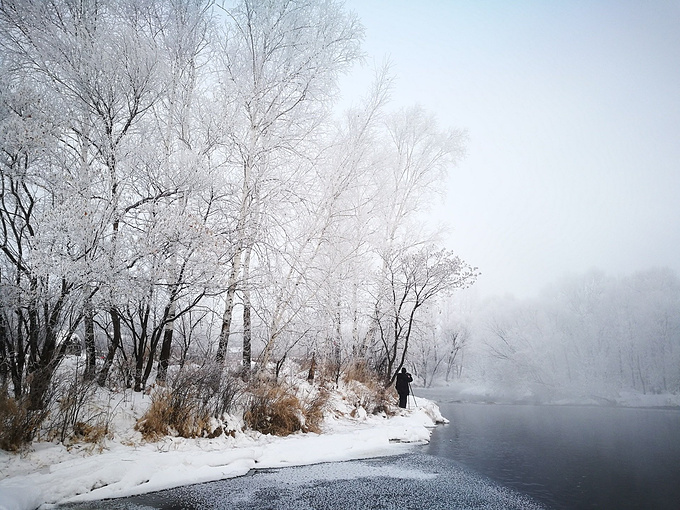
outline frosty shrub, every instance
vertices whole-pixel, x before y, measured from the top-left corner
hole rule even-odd
[[[311,396],[303,401],[302,406],[302,411],[304,420],[303,429],[304,432],[309,432],[320,433],[321,431],[320,427],[324,419],[324,412],[330,397],[330,393],[328,389],[324,387],[319,387],[313,392]]]
[[[356,407],[362,407],[370,414],[375,414],[383,412],[387,414],[393,414],[393,403],[396,402],[396,393],[392,387],[386,388],[382,379],[363,362],[358,362],[349,366],[345,372],[343,378],[344,383],[346,387],[348,398],[353,399],[352,404]]]
[[[127,359],[122,356],[117,356],[114,360],[113,368],[108,375],[108,384],[112,389],[125,388],[132,388],[134,383],[133,373],[134,371],[134,364],[132,359]]]
[[[342,365],[340,360],[326,360],[322,365],[321,374],[322,380],[330,382],[337,385],[339,381],[342,374]]]
[[[96,396],[97,385],[94,381],[87,382],[80,378],[77,369],[70,373],[61,373],[53,380],[54,394],[54,404],[46,428],[48,437],[64,443],[70,440],[97,443],[105,437],[109,429],[109,414],[101,412],[98,408]]]
[[[211,364],[203,366],[185,366],[173,379],[171,387],[157,387],[152,394],[152,404],[146,413],[138,421],[135,427],[149,441],[165,435],[172,434],[187,438],[207,436],[215,437],[223,433],[220,427],[212,431],[211,417],[219,418],[222,414],[230,411],[240,390],[238,379],[228,374],[222,376],[220,366]]]
[[[239,396],[243,390],[243,380],[235,374],[227,373],[221,373],[221,367],[213,371],[217,373],[217,379],[213,376],[212,381],[212,385],[209,389],[214,388],[211,398],[211,408],[213,416],[219,418],[224,414],[228,414],[232,412],[237,402]]]
[[[219,419],[222,415],[231,413],[243,388],[243,382],[238,373],[225,372],[220,363],[208,362],[202,365],[185,365],[174,378],[172,385],[175,398],[178,402],[183,400],[196,399],[209,415]]]
[[[27,399],[16,399],[8,395],[7,386],[0,388],[0,448],[7,451],[19,451],[23,447],[31,443],[37,434],[41,426],[47,415],[47,410],[29,410]]]
[[[79,419],[86,402],[90,400],[93,393],[93,387],[87,387],[79,388],[76,384],[66,388],[63,393],[57,398],[57,404],[50,428],[50,435],[55,435],[62,443],[68,438],[76,435],[74,428],[78,422],[78,429],[82,430],[85,422]]]
[[[279,436],[285,436],[299,431],[319,433],[330,394],[326,387],[317,387],[304,398],[297,395],[294,388],[273,380],[260,380],[249,388],[244,411],[244,420],[247,427],[265,434],[271,434]]]
[[[244,411],[244,421],[248,427],[264,434],[271,434],[279,436],[285,436],[303,430],[302,414],[302,405],[300,401],[290,389],[273,381],[265,381],[259,380],[257,385],[250,388]]]

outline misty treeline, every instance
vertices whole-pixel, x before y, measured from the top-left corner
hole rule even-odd
[[[333,0],[247,0],[225,4],[202,0],[3,0],[0,4],[0,377],[7,392],[39,409],[61,359],[83,343],[86,379],[104,385],[122,382],[141,392],[155,375],[162,384],[170,366],[211,362],[228,369],[257,366],[276,373],[291,355],[333,362],[338,369],[360,359],[389,382],[408,355],[410,336],[428,315],[419,313],[442,294],[474,283],[476,271],[450,252],[437,248],[419,216],[441,190],[447,171],[464,153],[465,134],[439,128],[431,115],[419,108],[388,108],[392,79],[388,68],[376,69],[376,80],[361,102],[340,115],[334,113],[340,76],[361,58],[362,28],[357,18]]]
[[[612,400],[622,393],[631,391],[645,394],[680,393],[680,278],[670,269],[655,268],[625,276],[614,277],[598,270],[564,279],[546,288],[537,298],[520,300],[510,296],[478,301],[468,299],[449,305],[452,310],[448,327],[440,326],[441,331],[448,331],[449,341],[440,333],[440,344],[430,343],[427,348],[439,345],[438,358],[444,361],[434,378],[451,380],[451,376],[443,371],[446,358],[455,346],[460,350],[457,363],[465,381],[479,383],[511,396],[521,396],[546,400],[562,397],[595,397]],[[428,369],[427,376],[432,379],[432,358],[428,366],[419,361],[419,366]],[[451,335],[458,333],[457,344]]]

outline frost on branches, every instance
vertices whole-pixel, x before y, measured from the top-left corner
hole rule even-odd
[[[390,110],[390,68],[377,69],[375,82],[363,100],[339,116],[334,110],[340,76],[361,59],[362,25],[339,2],[307,0],[240,1],[229,7],[208,0],[83,2],[10,0],[0,3],[0,381],[4,397],[15,406],[28,442],[38,432],[43,415],[58,405],[56,369],[67,354],[83,353],[75,379],[112,389],[124,387],[142,393],[153,384],[173,386],[186,366],[205,366],[212,375],[204,391],[219,395],[235,372],[244,380],[268,374],[277,379],[286,360],[316,361],[336,380],[359,361],[386,384],[407,358],[413,331],[429,320],[422,306],[475,281],[476,270],[436,246],[436,234],[422,223],[422,214],[437,195],[448,171],[465,153],[465,132],[440,128],[432,115],[417,107]]]

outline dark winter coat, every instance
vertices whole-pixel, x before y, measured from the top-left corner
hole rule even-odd
[[[397,392],[401,395],[409,395],[409,383],[412,382],[412,377],[410,373],[405,372],[401,372],[397,374],[396,383],[396,388]]]

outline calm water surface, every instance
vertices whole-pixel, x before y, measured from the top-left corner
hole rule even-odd
[[[452,423],[434,430],[427,454],[454,460],[504,485],[531,496],[554,509],[680,509],[680,410],[553,406],[472,404],[454,403],[444,392],[434,391],[420,391],[425,396],[439,402],[441,411]]]

